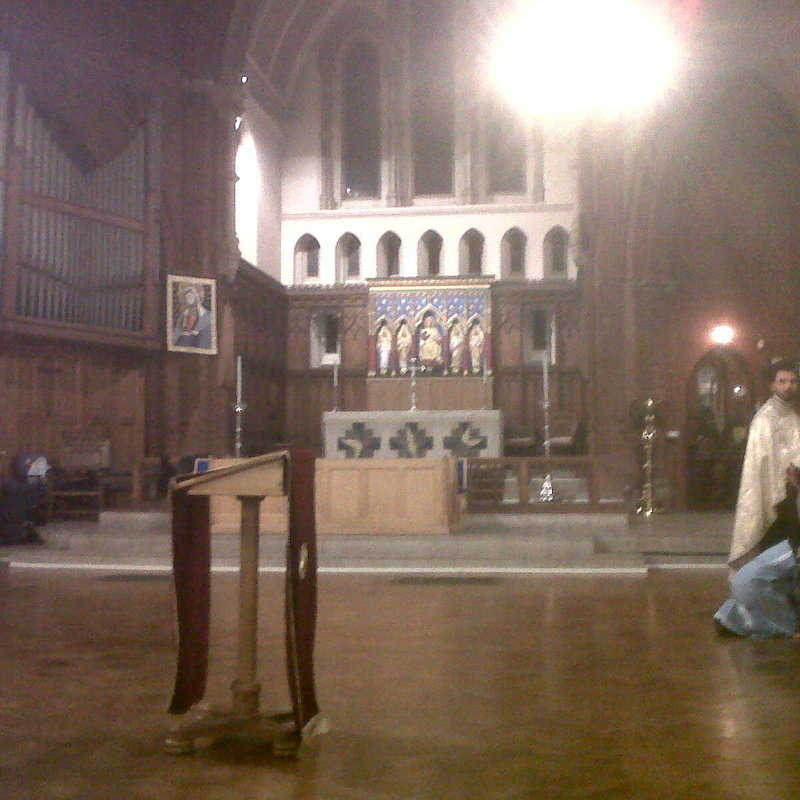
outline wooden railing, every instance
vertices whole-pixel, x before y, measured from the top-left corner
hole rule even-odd
[[[470,513],[532,513],[620,511],[619,504],[599,503],[594,482],[594,459],[589,456],[564,456],[560,457],[514,457],[469,459],[467,474],[467,508]],[[549,475],[550,487],[545,482]]]

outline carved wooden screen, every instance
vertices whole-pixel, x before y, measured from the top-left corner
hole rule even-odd
[[[6,222],[0,233],[3,255],[3,314],[6,319],[72,326],[119,338],[153,336],[155,319],[155,285],[152,279],[157,263],[155,220],[158,135],[157,118],[153,114],[134,131],[125,149],[106,163],[90,171],[83,169],[78,158],[31,101],[23,84],[15,81],[6,56],[0,55],[0,218]]]

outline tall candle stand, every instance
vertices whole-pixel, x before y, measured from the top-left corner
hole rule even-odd
[[[244,415],[247,409],[247,405],[243,400],[242,358],[240,354],[237,358],[236,398],[233,408],[235,415],[235,455],[238,459],[242,457],[243,442],[243,421]]]
[[[544,454],[546,458],[550,458],[550,396],[549,373],[550,351],[550,339],[548,330],[546,346],[542,360],[543,382],[543,406],[544,422],[543,426],[544,430]]]
[[[641,437],[643,453],[642,472],[642,491],[636,513],[648,518],[657,511],[654,499],[654,450],[657,431],[656,423],[655,402],[652,398],[648,398],[645,404],[645,414]]]
[[[484,355],[482,367],[482,377],[483,389],[482,393],[483,397],[483,410],[489,409],[488,384],[488,371],[486,358]]]
[[[543,410],[544,456],[549,459],[551,454],[550,431],[550,395],[549,374],[550,352],[550,331],[548,326],[546,344],[542,361],[543,381]],[[552,480],[552,474],[549,470],[544,478],[541,486],[539,498],[540,502],[554,502],[556,498]]]

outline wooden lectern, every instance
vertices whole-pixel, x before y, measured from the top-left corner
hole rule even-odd
[[[171,489],[173,520],[173,559],[179,631],[178,665],[170,713],[183,714],[204,696],[208,655],[210,612],[210,542],[209,497],[223,495],[236,497],[241,505],[241,534],[237,671],[232,686],[233,702],[230,711],[208,711],[172,731],[165,742],[166,751],[177,754],[193,753],[198,745],[236,736],[271,745],[276,755],[294,756],[302,738],[325,729],[316,701],[313,672],[313,652],[316,617],[316,541],[314,511],[314,456],[307,451],[293,450],[251,458],[233,466],[174,480]],[[289,530],[287,546],[285,613],[287,673],[293,711],[268,715],[259,713],[259,684],[256,679],[258,594],[259,507],[266,496],[289,496]]]

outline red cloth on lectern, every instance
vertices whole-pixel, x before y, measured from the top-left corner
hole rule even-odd
[[[176,593],[179,640],[178,659],[174,690],[169,712],[175,714],[184,713],[203,697],[205,691],[209,640],[210,604],[210,525],[208,496],[191,496],[186,489],[174,488],[172,495],[172,526],[173,570]]]
[[[315,513],[315,456],[309,451],[293,449],[290,453],[289,510],[289,537],[287,547],[286,599],[285,606],[287,673],[297,729],[301,731],[308,721],[319,712],[315,692],[313,656],[315,635],[317,600],[317,559]]]

